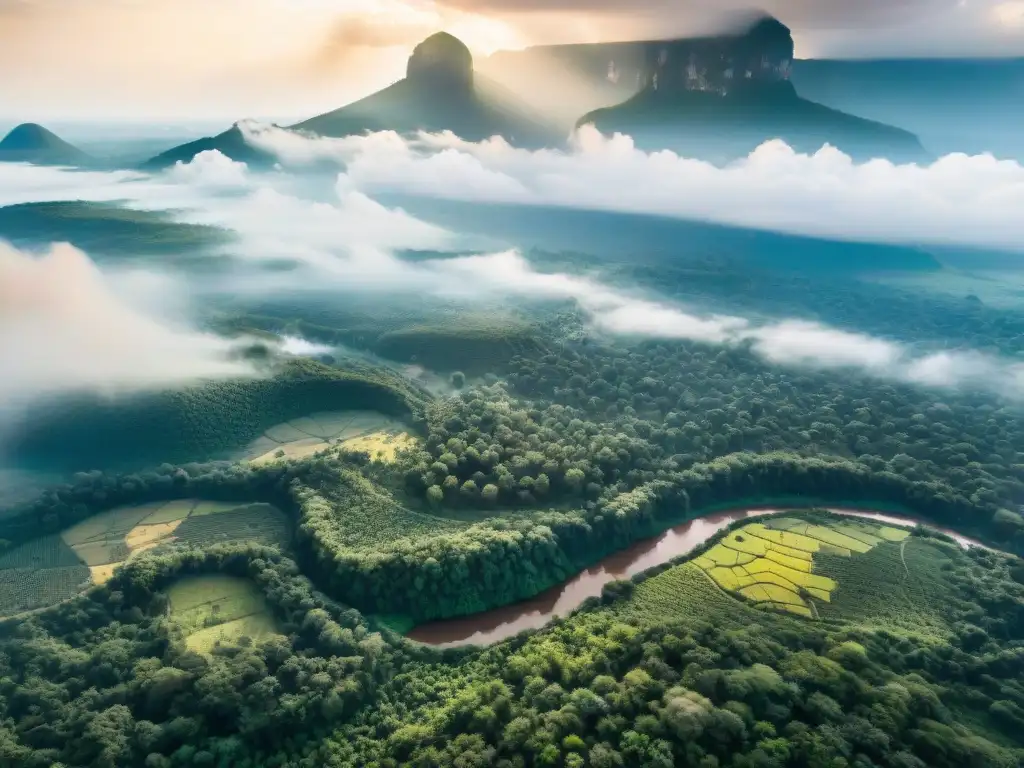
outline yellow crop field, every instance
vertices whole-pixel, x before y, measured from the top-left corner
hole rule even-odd
[[[873,535],[871,532],[868,532],[859,527],[851,525],[843,525],[836,528],[840,532],[866,544],[873,547],[882,541],[881,537]]]
[[[821,547],[819,551],[824,554],[826,553],[844,557],[851,557],[853,553],[848,548],[840,547],[830,544],[822,543]]]
[[[415,443],[415,439],[405,431],[405,425],[386,415],[371,411],[317,412],[271,427],[246,450],[244,458],[255,464],[265,464],[283,460],[304,458],[334,447],[370,453],[371,458],[389,462],[394,461],[396,452]]]
[[[869,551],[880,543],[901,541],[909,535],[909,531],[878,525],[842,522],[834,526],[817,524],[791,518],[777,518],[763,523],[751,523],[729,533],[716,545],[692,561],[724,590],[742,595],[755,603],[811,618],[818,616],[812,601],[831,602],[832,592],[840,586],[831,578],[814,572],[814,554],[827,553],[848,557]]]
[[[814,618],[815,616],[812,610],[805,605],[796,605],[785,603],[766,603],[767,606],[775,609],[792,613],[808,618]]]
[[[809,559],[796,558],[789,554],[773,550],[770,550],[765,553],[765,558],[795,570],[810,572],[813,562]]]
[[[347,439],[340,444],[343,450],[362,452],[366,452],[374,459],[390,463],[395,461],[397,452],[415,445],[415,439],[407,433],[403,432],[397,433],[378,431],[368,435]]]
[[[835,581],[825,576],[803,571],[795,570],[766,558],[762,558],[754,562],[743,566],[747,572],[754,575],[768,572],[780,575],[799,587],[813,587],[830,591],[838,586]]]
[[[125,536],[125,541],[130,551],[135,552],[151,548],[171,536],[177,527],[181,524],[182,519],[162,523],[137,525]]]
[[[753,561],[757,557],[746,553],[742,553],[732,549],[717,547],[695,559],[700,566],[706,570],[718,566],[728,566],[741,565]]]
[[[751,532],[758,536],[776,544],[795,550],[792,554],[796,557],[798,552],[804,554],[809,561],[811,553],[818,551],[820,543],[817,539],[812,538],[801,532],[774,530],[760,524],[753,524]]]
[[[172,542],[199,547],[218,541],[231,540],[256,541],[273,545],[286,545],[290,538],[290,528],[283,513],[271,505],[230,502],[213,502],[188,499],[115,508],[90,517],[56,534],[36,538],[0,554],[0,616],[8,617],[51,606],[80,594],[92,586],[108,583],[120,565],[138,554]]]
[[[771,543],[763,539],[756,537],[753,533],[747,532],[745,528],[735,531],[729,533],[722,544],[728,548],[757,557],[763,557]]]
[[[109,564],[89,567],[91,582],[96,585],[100,585],[106,583],[112,576],[115,569],[120,563]]]
[[[781,603],[787,605],[795,605],[804,606],[803,600],[790,589],[782,585],[770,583],[761,585],[762,588],[769,597],[770,601]]]
[[[817,525],[808,527],[808,535],[818,539],[824,543],[850,550],[852,552],[864,553],[872,549],[870,545],[858,539],[853,538],[838,530]]]

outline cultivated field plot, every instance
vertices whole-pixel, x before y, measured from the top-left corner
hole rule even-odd
[[[845,520],[831,524],[817,524],[794,518],[777,518],[761,523],[752,523],[729,533],[717,545],[692,561],[724,590],[742,595],[753,602],[809,618],[819,618],[818,603],[831,603],[833,592],[841,585],[837,580],[821,574],[815,557],[822,554],[840,558],[856,558],[887,542],[900,543],[909,536],[910,530]]]
[[[268,505],[255,505],[187,499],[114,509],[92,517],[63,532],[61,537],[83,563],[90,568],[93,583],[102,583],[109,579],[115,567],[134,555],[161,545],[180,541],[198,545],[233,540],[254,540],[263,543],[282,544],[287,541],[287,522],[282,513]],[[229,519],[220,524],[207,522],[222,514],[229,514]]]
[[[841,557],[826,553],[816,555],[816,563],[820,570],[836,579],[842,587],[833,594],[831,603],[818,603],[817,609],[822,619],[841,619],[873,624],[894,633],[940,638],[946,636],[950,628],[947,609],[951,608],[951,588],[945,568],[963,564],[965,554],[956,546],[919,537],[909,537],[897,546],[881,545],[866,553],[852,557]]]
[[[246,579],[223,575],[185,577],[168,588],[170,617],[187,632],[186,642],[189,648],[199,652],[208,653],[220,642],[238,643],[244,636],[255,642],[280,633],[263,595],[254,583]]]
[[[386,415],[373,411],[341,411],[316,413],[271,427],[246,450],[243,458],[258,464],[284,459],[298,459],[308,457],[337,445],[348,450],[368,452],[372,458],[392,462],[398,449],[414,444],[414,440],[408,433],[404,424]]]
[[[265,503],[210,511],[198,514],[194,512],[176,528],[174,540],[198,546],[242,540],[271,545],[286,546],[289,540],[290,528],[287,519],[277,508]]]
[[[52,605],[73,597],[91,584],[89,569],[58,535],[51,535],[27,543],[0,555],[0,616],[10,616],[27,611]]]
[[[721,627],[747,626],[768,620],[775,621],[797,621],[782,614],[767,615],[762,611],[737,601],[731,595],[713,585],[702,570],[691,561],[669,569],[640,583],[629,600],[614,605],[613,610],[627,618],[637,619],[645,623],[659,623],[679,621],[683,619],[707,621]]]
[[[208,501],[189,499],[118,508],[91,517],[59,534],[39,538],[0,555],[0,617],[49,606],[78,595],[90,586],[107,582],[118,566],[134,555],[162,545],[184,543],[199,546],[231,541],[250,541],[285,547],[290,539],[290,526],[284,514],[272,505]]]

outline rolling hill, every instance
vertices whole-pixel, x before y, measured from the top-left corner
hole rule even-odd
[[[38,164],[69,165],[77,165],[89,160],[89,156],[44,127],[33,123],[25,123],[14,127],[0,142],[0,162],[28,162]]]

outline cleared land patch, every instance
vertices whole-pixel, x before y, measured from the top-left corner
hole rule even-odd
[[[922,636],[943,637],[950,629],[944,613],[951,600],[951,593],[944,567],[955,564],[964,555],[957,547],[922,537],[910,537],[901,542],[881,545],[862,555],[844,557],[824,552],[815,559],[818,567],[838,581],[842,587],[833,594],[831,603],[819,603],[817,607],[822,618],[853,620],[882,627],[894,633]]]
[[[244,458],[255,464],[262,464],[284,459],[298,459],[307,457],[336,446],[355,451],[365,451],[375,458],[393,462],[396,451],[415,443],[402,423],[386,415],[372,411],[342,411],[338,412],[319,412],[271,427],[246,450]]]
[[[49,535],[24,544],[0,555],[0,616],[8,616],[58,603],[74,596],[90,585],[90,571],[73,550],[57,535]]]
[[[883,543],[900,543],[910,535],[909,530],[865,523],[842,521],[835,524],[819,524],[796,518],[776,518],[761,522],[752,523],[730,532],[716,545],[692,562],[701,569],[723,590],[742,595],[752,602],[810,618],[819,617],[818,603],[828,604],[841,582],[820,572],[818,557],[823,554],[835,558],[856,558],[871,551]]]
[[[59,533],[28,542],[0,555],[0,617],[46,607],[74,597],[92,585],[103,584],[111,578],[116,568],[132,556],[165,544],[182,543],[199,546],[228,541],[254,541],[271,545],[285,546],[290,539],[290,527],[284,514],[271,505],[189,499],[117,508],[91,517]]]
[[[372,459],[379,460],[390,463],[395,461],[397,452],[415,445],[415,439],[406,432],[397,433],[384,431],[378,431],[370,434],[345,440],[341,444],[342,450],[368,453]]]
[[[223,575],[184,577],[167,590],[171,618],[187,633],[186,643],[190,649],[208,654],[219,642],[237,643],[245,636],[256,642],[280,632],[265,600],[254,583],[246,579]]]

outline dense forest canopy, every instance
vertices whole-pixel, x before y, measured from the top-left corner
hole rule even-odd
[[[895,35],[923,47],[952,29],[950,42],[1014,45],[1022,1],[966,4],[915,27],[913,13],[833,15],[783,22],[710,3],[673,4],[662,31],[640,30],[659,13],[641,4],[573,3],[573,21],[552,3],[388,2],[389,16],[327,3],[288,4],[288,24],[255,2],[208,5],[186,26],[174,3],[140,3],[117,17],[140,34],[94,36],[99,11],[0,1],[0,52],[45,53],[32,71],[72,89],[22,88],[10,106],[140,116],[165,104],[183,124],[60,124],[89,156],[35,122],[18,125],[0,150],[0,768],[1021,768],[1024,764],[1024,231],[1024,164],[992,154],[936,156],[899,122],[939,114],[939,90],[979,111],[926,132],[943,145],[1007,147],[1006,141],[953,139],[982,114],[1012,134],[1006,97],[1019,64],[794,66],[807,47],[860,45],[848,21],[868,15],[869,50]],[[177,77],[216,91],[208,116],[258,100],[263,114],[283,92],[307,118],[189,123]],[[158,101],[75,80],[89,64],[70,43],[97,44],[124,84],[145,83],[147,55],[163,61]],[[347,77],[387,78],[393,58],[423,27],[400,80],[333,112],[339,92],[385,87]],[[609,44],[532,45],[548,34],[651,38],[679,33],[681,23],[704,37]],[[795,72],[840,100],[807,101]],[[493,56],[482,70],[480,52],[506,40],[529,47]],[[912,105],[868,118],[885,94]]]
[[[319,409],[374,407],[406,420],[413,439],[389,459],[335,447],[307,458],[252,464],[227,461],[157,464],[126,474],[112,468],[82,472],[0,517],[0,537],[9,553],[109,509],[181,498],[268,503],[285,512],[294,531],[290,545],[182,540],[131,556],[106,582],[49,609],[8,619],[0,630],[0,758],[24,766],[364,766],[961,766],[1015,766],[1022,760],[1024,573],[1024,532],[1019,415],[1014,407],[987,395],[933,391],[854,374],[775,366],[743,348],[719,349],[691,342],[604,342],[561,312],[512,329],[506,351],[474,369],[475,347],[460,348],[461,330],[387,336],[400,363],[421,337],[432,360],[460,360],[444,394],[434,395],[392,370],[335,361],[294,365],[268,380],[224,385],[113,409],[103,428],[111,458],[129,455],[148,408],[198,426],[191,413],[209,417],[200,431],[175,433],[179,460],[237,448],[272,423]],[[886,544],[858,571],[824,558],[839,580],[836,603],[817,620],[784,615],[717,590],[683,558],[606,589],[574,615],[493,647],[440,650],[408,641],[395,631],[429,619],[467,615],[536,595],[627,545],[710,509],[782,498],[821,504],[892,505],[980,538],[1003,552],[960,548],[917,532],[909,545]],[[249,579],[265,600],[270,630],[258,639],[224,634],[208,654],[187,641],[196,628],[177,619],[167,590],[202,573]],[[47,429],[73,463],[88,439],[81,427],[54,420]],[[901,569],[922,580],[897,607],[857,596],[910,589]],[[352,398],[353,381],[377,399]]]

